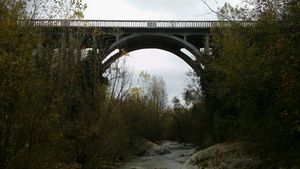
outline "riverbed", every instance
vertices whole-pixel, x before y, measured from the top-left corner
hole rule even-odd
[[[185,169],[184,163],[196,150],[195,146],[188,144],[181,143],[170,141],[163,141],[161,145],[162,146],[169,149],[171,153],[161,155],[157,154],[149,156],[142,156],[134,159],[120,166],[118,169]]]

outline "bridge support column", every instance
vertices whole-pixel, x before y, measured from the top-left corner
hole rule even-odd
[[[209,53],[209,34],[206,34],[204,40],[204,49],[205,55],[208,55]]]

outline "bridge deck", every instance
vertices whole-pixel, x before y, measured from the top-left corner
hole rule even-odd
[[[31,20],[33,25],[33,26],[50,27],[96,27],[119,28],[210,28],[218,26],[229,26],[233,24],[233,23],[234,22],[219,21],[170,21],[144,20]],[[234,23],[238,23],[244,26],[248,26],[252,24],[252,22],[246,22],[240,21],[242,22],[235,22]]]

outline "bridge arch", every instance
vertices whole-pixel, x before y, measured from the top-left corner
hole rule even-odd
[[[173,35],[166,34],[150,33],[143,33],[139,34],[134,34],[120,39],[112,44],[109,48],[108,52],[109,54],[118,49],[120,50],[111,56],[103,59],[102,68],[103,73],[108,69],[110,65],[123,55],[125,53],[122,51],[130,52],[142,49],[152,48],[164,50],[173,53],[187,63],[196,73],[200,73],[201,67],[197,63],[201,55],[200,51],[194,46],[190,43],[180,38]],[[195,56],[196,60],[194,60],[180,50],[184,48],[185,49]]]

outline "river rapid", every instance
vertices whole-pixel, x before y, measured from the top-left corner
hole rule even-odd
[[[149,156],[143,156],[139,157],[121,165],[118,169],[186,169],[184,165],[185,161],[194,153],[196,152],[196,149],[193,145],[169,141],[163,141],[161,145],[161,146],[169,149],[171,153],[161,155],[157,154],[156,154]]]

